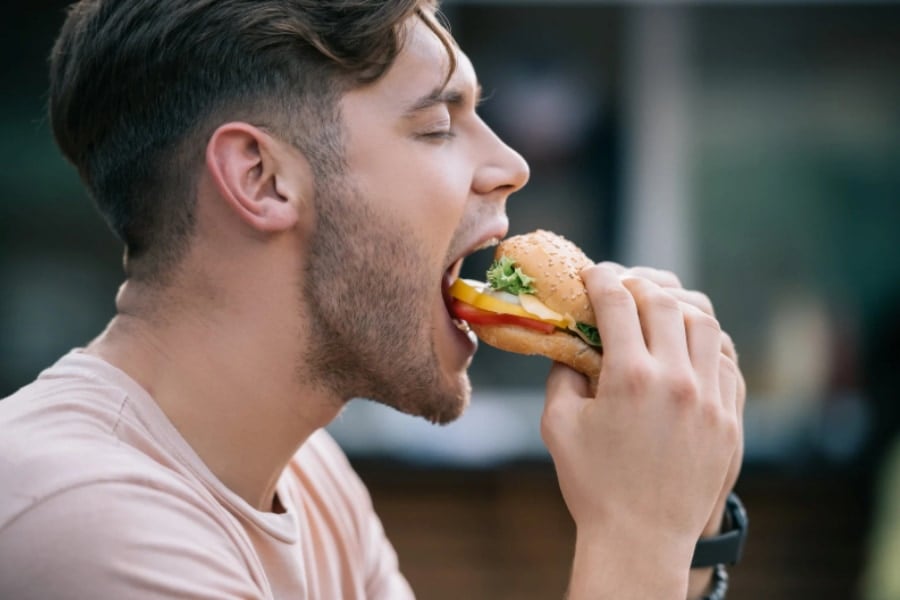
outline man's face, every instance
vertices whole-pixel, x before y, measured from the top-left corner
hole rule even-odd
[[[473,67],[464,54],[457,54],[458,66],[447,86],[443,85],[449,66],[447,51],[435,34],[416,18],[411,20],[407,42],[391,69],[378,82],[347,93],[341,103],[346,171],[331,181],[317,181],[317,216],[304,292],[313,329],[306,357],[313,377],[343,398],[367,397],[436,422],[449,422],[461,414],[469,401],[470,385],[466,371],[476,347],[473,338],[456,328],[446,308],[446,287],[458,274],[462,257],[506,235],[505,198],[526,183],[529,168],[521,157],[501,142],[475,112],[479,90]]]

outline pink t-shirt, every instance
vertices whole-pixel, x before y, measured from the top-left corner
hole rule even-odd
[[[147,600],[151,599],[412,599],[412,591],[398,569],[397,558],[372,507],[370,497],[340,449],[324,430],[313,434],[294,457],[278,482],[277,492],[285,513],[259,512],[223,485],[207,468],[150,397],[133,379],[102,360],[75,350],[41,374],[37,380],[0,403],[0,598],[17,600],[71,598]]]

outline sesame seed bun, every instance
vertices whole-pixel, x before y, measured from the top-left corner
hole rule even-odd
[[[594,263],[575,244],[559,235],[543,230],[536,231],[508,238],[499,244],[495,252],[495,259],[507,257],[513,260],[527,276],[533,278],[534,296],[550,308],[562,314],[568,313],[577,321],[596,326],[596,317],[579,272]],[[602,355],[598,349],[589,345],[576,334],[560,330],[547,334],[515,325],[499,325],[471,324],[471,328],[482,341],[502,350],[529,355],[542,355],[565,364],[586,375],[595,383],[601,369]]]
[[[563,237],[545,230],[537,230],[530,233],[514,236],[503,241],[496,247],[495,259],[505,256],[515,261],[525,274],[534,279],[535,297],[551,308],[563,314],[568,313],[577,321],[596,326],[596,320],[591,303],[580,275],[580,271],[594,263],[575,244]]]

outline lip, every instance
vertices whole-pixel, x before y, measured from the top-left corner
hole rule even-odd
[[[458,277],[464,259],[474,253],[497,245],[508,233],[508,222],[506,218],[495,220],[482,230],[480,234],[458,255],[452,261],[444,270],[441,280],[441,292],[448,322],[455,331],[457,337],[463,340],[468,340],[468,353],[474,352],[476,340],[472,331],[466,331],[467,327],[457,327],[457,319],[451,312],[451,298],[449,294],[449,288]]]
[[[444,270],[441,282],[441,291],[449,314],[450,306],[449,288],[459,276],[464,259],[474,253],[497,245],[508,234],[508,220],[503,218],[495,221],[488,227],[471,243],[466,246],[462,253],[456,256]]]
[[[496,220],[489,224],[479,236],[471,243],[466,246],[462,253],[458,255],[446,266],[445,273],[449,273],[451,285],[458,276],[464,259],[474,253],[497,245],[508,234],[508,221],[505,217]]]

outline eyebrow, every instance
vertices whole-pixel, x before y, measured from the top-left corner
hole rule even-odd
[[[467,97],[467,92],[457,88],[440,87],[421,97],[411,104],[404,112],[404,116],[408,118],[437,105],[445,104],[452,107],[457,107],[463,105]],[[480,84],[475,84],[474,103],[477,107],[482,95],[482,88]]]

